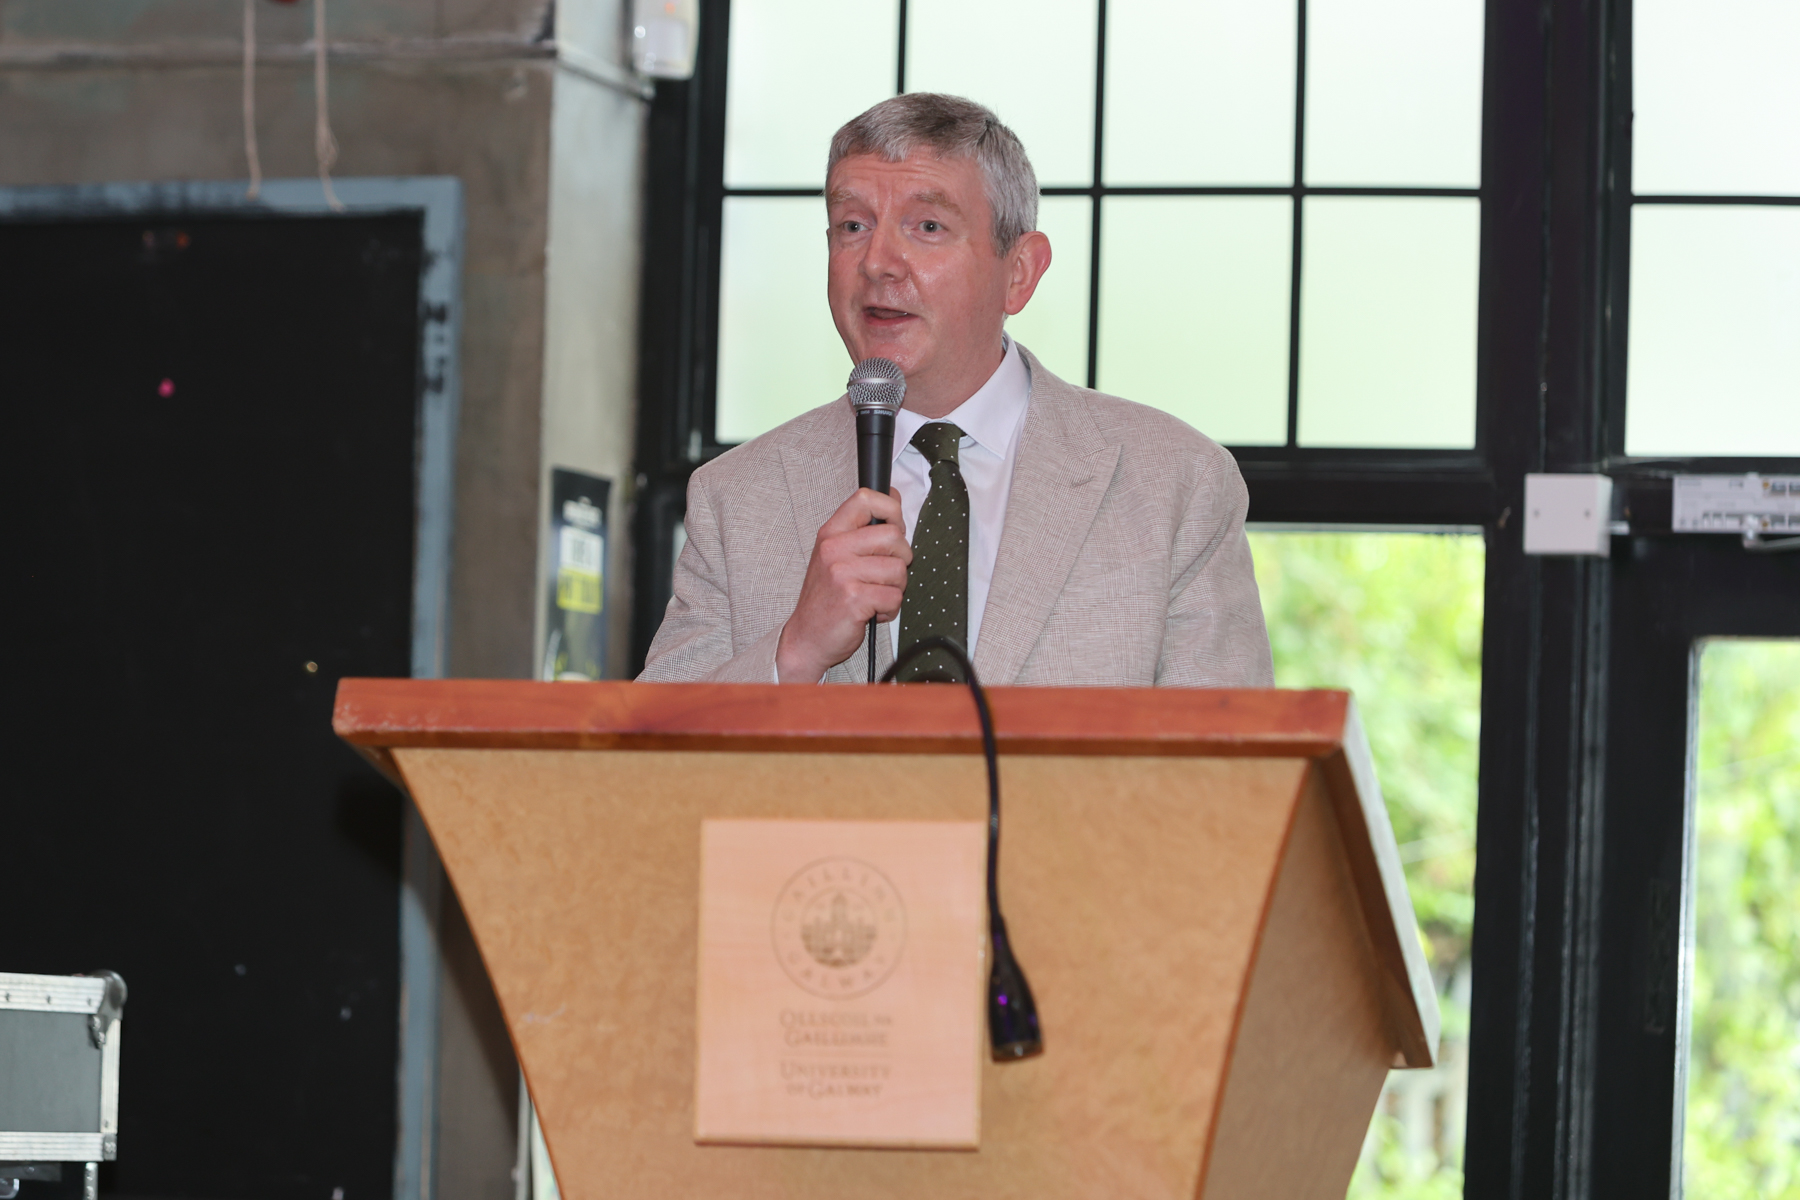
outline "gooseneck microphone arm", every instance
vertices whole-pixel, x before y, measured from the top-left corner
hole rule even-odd
[[[996,739],[987,698],[965,649],[954,639],[935,635],[913,643],[900,653],[880,681],[887,684],[907,662],[932,650],[942,650],[961,666],[975,701],[981,731],[988,783],[988,822],[986,886],[992,957],[987,1006],[991,1054],[995,1062],[1009,1062],[1033,1056],[1043,1051],[1042,1031],[1031,990],[1011,948],[1000,906],[997,876],[1000,832],[999,780]]]

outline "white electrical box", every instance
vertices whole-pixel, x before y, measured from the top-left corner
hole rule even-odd
[[[1780,534],[1800,534],[1800,475],[1776,476],[1752,473],[1737,475],[1677,475],[1673,482],[1672,529],[1677,532]]]
[[[1528,474],[1525,478],[1524,552],[1533,555],[1578,555],[1606,557],[1610,555],[1612,478],[1598,474]]]

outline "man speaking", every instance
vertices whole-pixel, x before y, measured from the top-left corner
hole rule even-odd
[[[878,104],[837,131],[830,148],[827,177],[829,306],[851,360],[890,359],[905,375],[904,408],[896,418],[892,495],[858,487],[856,416],[841,397],[732,450],[694,472],[672,598],[640,678],[651,681],[856,682],[867,679],[863,650],[872,618],[881,669],[916,640],[947,635],[966,647],[984,684],[1136,686],[1270,686],[1273,668],[1244,526],[1248,495],[1232,457],[1172,415],[1063,382],[1003,332],[1006,316],[1023,311],[1052,258],[1050,241],[1036,229],[1038,183],[1019,139],[988,109],[958,97],[914,92]],[[934,651],[902,668],[901,680],[943,676]]]

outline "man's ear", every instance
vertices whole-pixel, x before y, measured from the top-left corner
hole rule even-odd
[[[1008,286],[1005,309],[1007,315],[1015,315],[1023,310],[1031,299],[1040,280],[1051,264],[1052,252],[1049,238],[1040,231],[1031,231],[1021,236],[1008,255]]]

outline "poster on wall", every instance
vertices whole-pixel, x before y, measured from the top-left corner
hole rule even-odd
[[[604,565],[606,560],[607,510],[611,481],[574,470],[553,467],[551,482],[546,630],[540,680],[598,680],[605,677],[606,631],[604,608]]]

